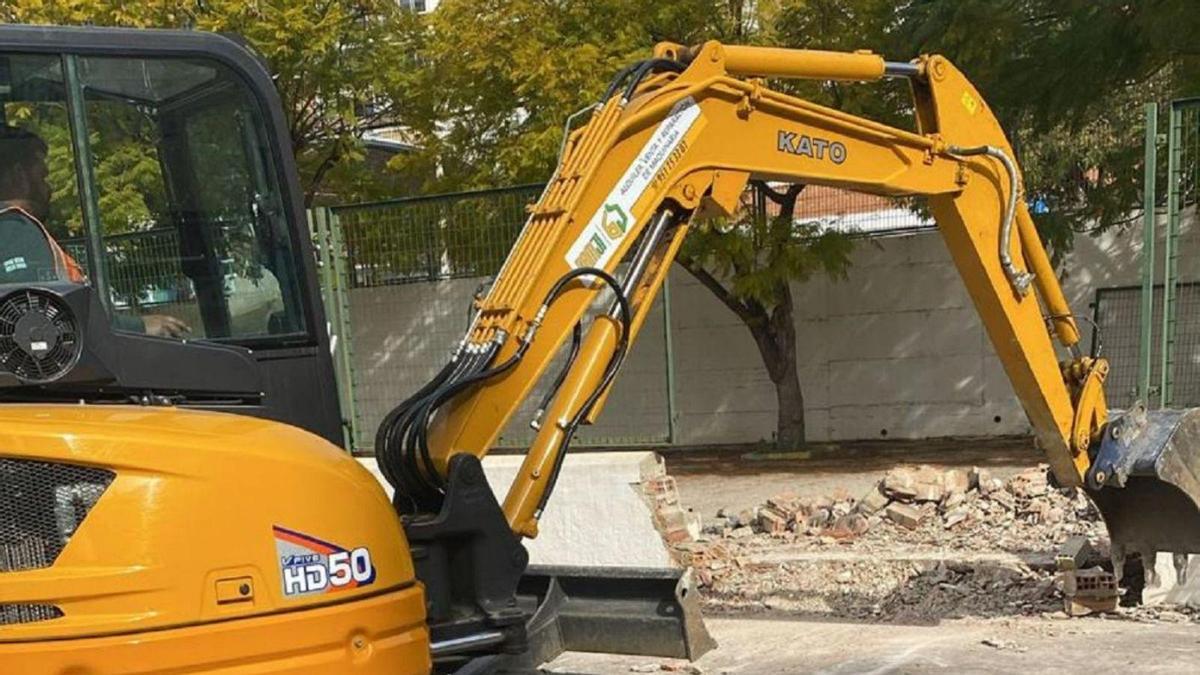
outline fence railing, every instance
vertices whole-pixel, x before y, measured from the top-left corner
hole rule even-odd
[[[506,188],[411,198],[335,207],[332,211],[341,229],[350,272],[350,287],[358,288],[487,276],[498,270],[526,220],[525,208],[541,193],[542,185],[525,185]]]
[[[190,301],[193,291],[181,267],[179,235],[175,227],[163,227],[144,231],[110,236],[104,239],[106,276],[114,305],[119,308],[134,307],[145,308]],[[86,268],[89,262],[86,239],[72,238],[60,242],[66,252]]]
[[[1200,227],[1185,228],[1185,213],[1193,216],[1200,201],[1200,98],[1175,100],[1167,106],[1166,134],[1160,135],[1158,104],[1146,104],[1142,264],[1142,282],[1138,298],[1137,324],[1139,328],[1137,347],[1136,399],[1155,407],[1174,407],[1200,405],[1200,310],[1200,296],[1192,285],[1181,283],[1182,250],[1194,248],[1195,238],[1200,237]],[[1165,135],[1165,163],[1159,152],[1160,140]],[[1166,184],[1159,189],[1159,174],[1165,176]],[[1165,204],[1165,218],[1159,218],[1160,206]],[[1102,298],[1097,296],[1098,309]]]

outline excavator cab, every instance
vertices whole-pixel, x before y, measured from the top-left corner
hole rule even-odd
[[[214,406],[287,422],[340,444],[342,431],[329,348],[293,160],[272,83],[250,52],[229,42],[147,32],[120,44],[106,31],[6,27],[0,50],[0,140],[8,165],[0,182],[0,303],[17,317],[32,306],[72,305],[96,323],[86,332],[59,311],[42,330],[55,339],[31,339],[16,323],[0,326],[0,364],[5,372],[0,401],[123,400],[148,394],[187,405]]]

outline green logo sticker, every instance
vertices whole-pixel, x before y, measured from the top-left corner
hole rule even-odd
[[[628,216],[619,204],[607,204],[604,207],[601,223],[602,230],[612,239],[618,239],[626,232],[628,225]]]

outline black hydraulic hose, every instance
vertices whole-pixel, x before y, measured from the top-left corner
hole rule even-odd
[[[605,93],[599,102],[602,105],[613,97],[621,87],[625,80],[643,61],[639,61],[628,65],[621,69],[613,79],[607,88]]]
[[[571,347],[566,361],[540,403],[535,416],[535,422],[539,422],[541,416],[547,408],[564,381],[579,352],[582,339],[582,322],[578,322],[574,325]]]
[[[511,369],[523,358],[529,347],[529,342],[522,341],[516,352],[503,363],[495,367],[472,374],[440,390],[427,405],[422,421],[426,422],[417,427],[417,446],[426,469],[438,489],[444,488],[444,480],[437,471],[433,463],[427,437],[428,422],[441,406],[468,387],[501,374]],[[485,365],[491,361],[500,346],[496,344],[487,354]]]
[[[404,494],[415,503],[417,500],[426,501],[436,497],[435,491],[417,463],[413,452],[412,439],[412,431],[419,423],[422,411],[436,392],[435,388],[408,407],[388,428],[388,448],[393,450],[389,452],[389,459],[397,464]],[[442,379],[438,387],[443,387],[480,368],[479,354],[469,354],[464,358],[460,358],[448,376]],[[401,492],[401,485],[396,485],[397,491]],[[399,453],[399,457],[394,457],[393,453]]]
[[[652,72],[659,71],[669,71],[681,74],[687,67],[682,64],[671,59],[657,58],[647,60],[640,63],[633,72],[632,77],[627,85],[623,94],[623,100],[627,101],[631,99],[635,91],[645,77]]]
[[[390,484],[394,487],[398,487],[398,473],[394,463],[395,459],[391,437],[393,428],[399,418],[407,414],[410,409],[421,401],[450,377],[458,363],[458,358],[451,360],[424,386],[390,411],[379,426],[376,435],[375,444],[379,466]]]
[[[566,427],[553,468],[548,478],[547,486],[539,500],[536,512],[542,513],[555,487],[573,436],[581,422],[589,413],[601,396],[612,383],[623,362],[628,349],[632,323],[632,313],[628,299],[622,286],[615,278],[602,270],[595,268],[580,268],[568,274],[556,284],[555,289],[560,289],[569,277],[589,275],[597,276],[606,282],[616,297],[621,316],[622,332],[613,354],[606,367],[603,378]]]
[[[422,444],[432,413],[442,391],[463,380],[471,377],[485,367],[488,359],[495,353],[491,352],[477,353],[471,355],[465,367],[436,391],[424,399],[407,419],[401,437],[410,476],[430,496],[435,496],[440,487],[436,470],[430,457],[421,451]]]
[[[494,342],[480,351],[467,348],[441,370],[432,380],[388,414],[380,428],[376,440],[382,470],[397,491],[397,497],[407,498],[415,511],[422,507],[433,508],[445,487],[445,481],[436,469],[428,441],[430,423],[439,408],[469,387],[504,373],[517,365],[527,352],[536,332],[550,307],[560,296],[568,283],[577,278],[591,276],[601,279],[613,289],[620,307],[623,326],[622,337],[606,371],[602,385],[586,403],[582,411],[585,415],[611,381],[627,349],[631,318],[628,300],[616,279],[602,269],[586,267],[573,270],[560,277],[549,291],[535,319],[514,354],[500,364],[489,368],[502,344]],[[576,343],[569,360],[573,361],[579,348]],[[555,386],[559,387],[566,374],[564,370]],[[577,415],[572,426],[572,433],[582,415]],[[578,335],[582,329],[577,323],[575,331]]]

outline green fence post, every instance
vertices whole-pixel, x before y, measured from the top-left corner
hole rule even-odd
[[[1145,106],[1143,233],[1141,309],[1141,329],[1139,341],[1139,374],[1137,390],[1137,399],[1148,406],[1152,380],[1154,283],[1156,223],[1157,121],[1158,103],[1150,103]]]
[[[363,450],[362,426],[357,407],[354,364],[353,359],[354,354],[350,312],[349,289],[350,281],[348,259],[339,218],[335,211],[326,208],[326,219],[329,237],[334,280],[333,291],[333,304],[336,308],[336,329],[339,336],[337,362],[342,375],[339,390],[345,415],[348,422],[352,451]]]
[[[674,445],[677,441],[677,423],[676,390],[671,319],[672,319],[670,285],[669,281],[670,271],[663,278],[662,290],[664,322],[665,360],[667,392],[667,411],[668,431],[667,444]]]
[[[345,288],[344,277],[340,272],[339,258],[341,254],[340,237],[334,235],[334,219],[329,208],[309,209],[307,213],[310,228],[319,254],[321,295],[325,310],[328,331],[333,349],[333,356],[338,397],[343,419],[344,443],[347,451],[353,452],[359,448],[358,425],[354,393],[354,380],[350,357],[351,352],[348,313],[341,289]]]
[[[1163,304],[1161,348],[1160,406],[1166,408],[1172,405],[1174,332],[1177,288],[1176,270],[1181,197],[1183,186],[1181,171],[1183,149],[1182,136],[1182,109],[1174,102],[1171,107],[1168,141],[1168,207],[1167,230],[1164,243],[1163,288]]]

